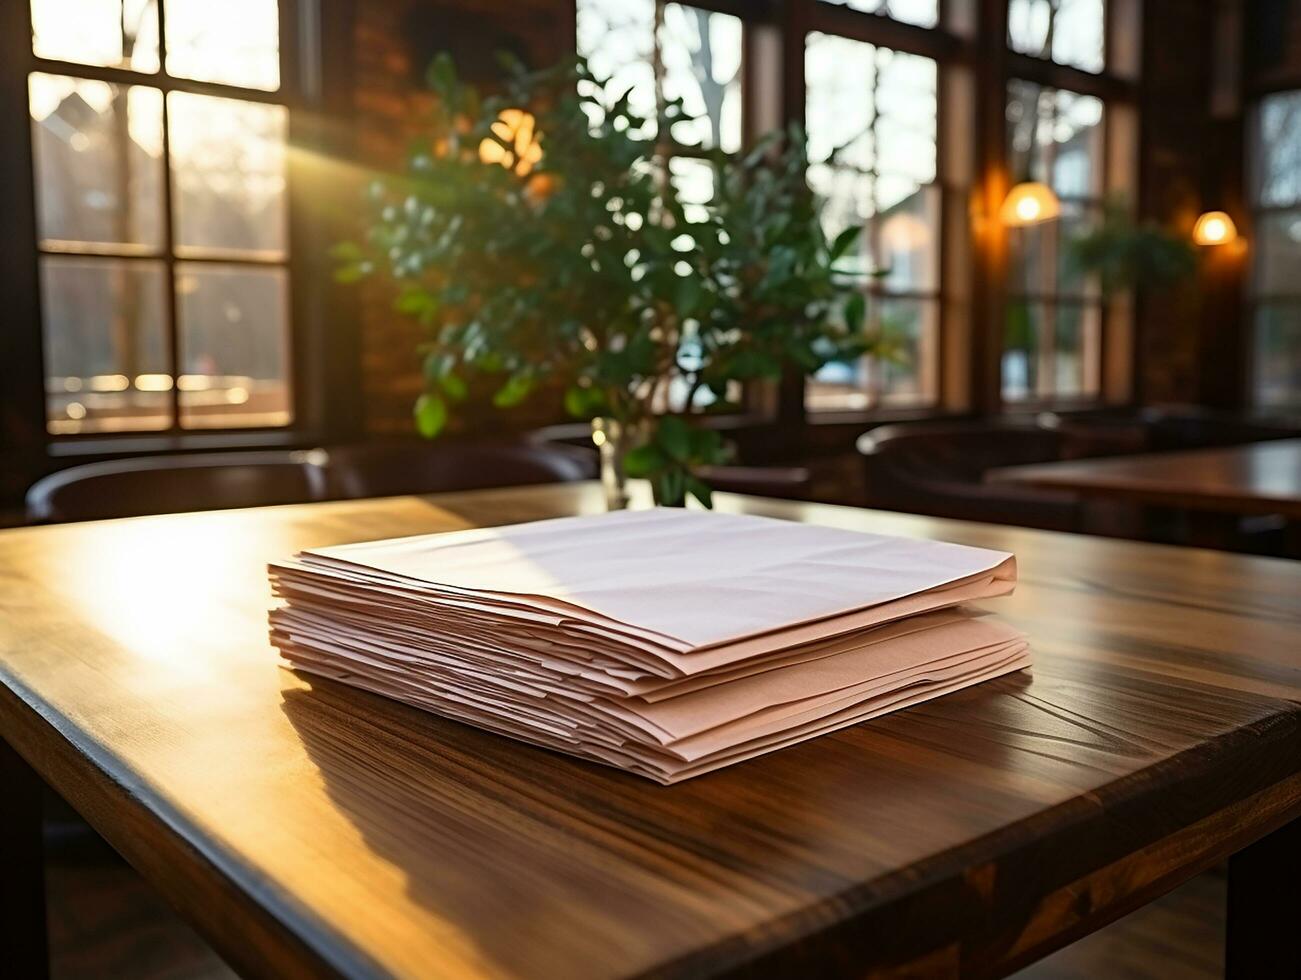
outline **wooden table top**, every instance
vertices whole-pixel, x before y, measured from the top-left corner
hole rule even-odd
[[[297,676],[277,666],[266,636],[266,561],[303,547],[600,510],[600,488],[587,484],[158,517],[0,532],[0,733],[241,970],[252,976],[348,975],[592,977],[698,975],[752,969],[859,975],[891,967],[997,976],[1139,905],[1295,817],[1301,805],[1301,564],[846,508],[718,495],[720,509],[1015,550],[1022,574],[1016,595],[987,604],[1030,635],[1036,667],[670,788],[484,733],[349,688]]]
[[[999,468],[989,471],[986,480],[1074,491],[1085,496],[1109,497],[1178,508],[1248,514],[1283,514],[1301,520],[1301,439],[1285,439],[1227,447],[1068,461]]]

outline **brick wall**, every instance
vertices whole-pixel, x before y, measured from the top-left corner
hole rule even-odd
[[[431,98],[422,79],[431,57],[442,50],[452,52],[464,76],[482,85],[495,66],[495,53],[506,48],[536,67],[550,64],[573,52],[574,20],[572,0],[462,0],[445,6],[425,0],[372,0],[356,4],[354,66],[355,155],[364,170],[358,176],[357,201],[366,172],[390,173],[402,170],[409,142],[420,135]],[[412,432],[411,406],[422,387],[416,346],[421,336],[416,324],[391,312],[391,294],[379,284],[368,284],[360,290],[359,315],[362,399],[365,431],[374,436],[405,436]],[[560,420],[555,400],[538,399],[513,412],[502,413],[487,403],[486,392],[476,392],[454,421],[452,431],[472,426],[476,434],[499,432]]]

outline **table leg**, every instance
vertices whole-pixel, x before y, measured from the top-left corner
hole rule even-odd
[[[0,972],[9,976],[40,979],[48,976],[48,954],[42,834],[43,783],[21,757],[4,742],[0,740]]]
[[[1298,937],[1301,913],[1301,819],[1297,819],[1233,856],[1229,862],[1225,977],[1231,980],[1273,977],[1301,977],[1301,941]]]

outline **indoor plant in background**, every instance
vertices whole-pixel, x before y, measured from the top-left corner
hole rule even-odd
[[[810,373],[831,360],[860,356],[876,346],[864,333],[866,296],[851,275],[835,267],[859,236],[855,227],[828,241],[805,177],[807,162],[802,133],[774,134],[740,158],[712,154],[713,196],[687,202],[665,167],[654,121],[631,112],[628,93],[615,95],[591,77],[582,61],[533,74],[508,65],[503,93],[487,98],[459,79],[449,58],[439,57],[428,74],[437,99],[427,136],[411,149],[406,176],[373,181],[367,192],[374,210],[363,240],[335,247],[342,282],[378,276],[394,284],[396,309],[422,324],[425,389],[414,408],[417,427],[426,438],[438,435],[453,404],[465,399],[470,376],[496,375],[495,404],[517,405],[542,383],[563,382],[568,412],[592,421],[611,507],[625,503],[622,475],[649,477],[658,503],[681,504],[689,494],[708,506],[711,494],[695,469],[728,458],[719,433],[698,424],[702,414],[736,408],[727,400],[740,382],[777,378],[787,364]],[[686,117],[679,101],[659,107],[659,133]]]

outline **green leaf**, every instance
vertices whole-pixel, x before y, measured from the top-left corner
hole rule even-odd
[[[440,385],[443,392],[451,401],[458,402],[462,401],[467,397],[468,391],[465,381],[456,374],[449,372],[441,378]]]
[[[598,387],[573,385],[565,391],[564,402],[567,412],[572,415],[579,418],[588,419],[601,415],[607,408],[606,394]]]
[[[649,476],[667,465],[668,460],[661,449],[653,443],[646,443],[628,451],[624,459],[624,469],[627,476],[635,478],[641,478]]]
[[[689,476],[686,481],[687,492],[694,497],[707,509],[712,509],[712,490],[708,485],[698,478],[694,476]]]
[[[438,305],[436,297],[425,288],[413,285],[407,285],[402,291],[394,302],[395,311],[407,315],[422,316],[428,313],[436,312]]]
[[[456,362],[455,355],[446,351],[433,350],[426,354],[422,367],[424,377],[429,385],[437,385],[452,370]]]
[[[445,52],[440,52],[432,61],[426,74],[426,80],[432,90],[445,97],[452,94],[457,84],[457,76],[453,60],[450,55]]]
[[[830,260],[834,262],[844,256],[860,235],[862,230],[860,226],[853,226],[841,232],[834,241],[830,250]]]
[[[443,399],[436,394],[426,392],[420,395],[415,404],[413,412],[418,432],[425,438],[434,439],[444,427],[447,420],[447,408]]]
[[[360,247],[353,241],[344,241],[332,246],[329,251],[330,257],[342,263],[354,263],[359,261],[364,257]]]
[[[682,469],[674,467],[662,471],[654,481],[653,485],[657,502],[663,506],[681,506],[685,503],[686,475]]]
[[[356,263],[337,268],[333,274],[334,280],[341,284],[350,284],[355,283],[366,277],[371,271],[369,263]]]
[[[657,432],[657,442],[672,459],[684,463],[691,455],[692,431],[689,425],[679,416],[665,416],[660,419]]]
[[[866,315],[866,296],[860,292],[854,292],[845,303],[843,314],[847,329],[852,333],[857,333],[862,330]]]
[[[530,375],[516,374],[509,379],[493,396],[493,404],[500,408],[512,407],[521,403],[532,390],[534,382]]]
[[[695,274],[679,278],[677,285],[675,299],[676,312],[680,318],[685,319],[694,315],[700,304],[703,294],[703,288],[700,280]]]
[[[567,412],[574,417],[581,418],[588,417],[588,406],[589,402],[588,389],[575,385],[568,388],[564,395],[564,405]]]

